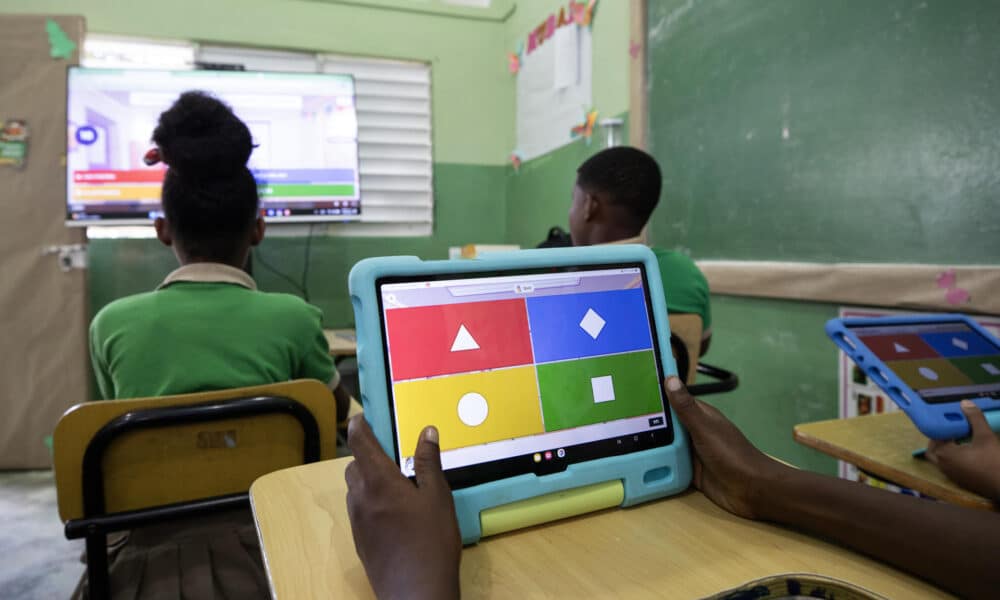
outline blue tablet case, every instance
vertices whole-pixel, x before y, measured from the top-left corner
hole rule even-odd
[[[828,336],[908,415],[920,431],[930,438],[941,440],[960,438],[968,435],[970,431],[969,424],[957,402],[928,404],[892,371],[848,327],[909,324],[928,324],[961,321],[1000,348],[1000,342],[978,324],[967,316],[956,314],[940,315],[917,315],[896,317],[832,319],[826,325],[825,329]],[[983,411],[993,430],[1000,430],[1000,399],[979,398],[974,401]]]
[[[676,375],[676,366],[671,353],[670,332],[660,272],[655,256],[648,248],[636,244],[581,248],[561,248],[498,253],[469,260],[423,261],[416,257],[384,257],[365,259],[355,265],[349,274],[349,288],[355,315],[358,363],[362,402],[366,418],[386,453],[393,457],[394,448],[386,371],[376,281],[381,277],[450,274],[555,267],[640,262],[644,264],[664,375]],[[540,496],[607,482],[620,481],[624,492],[621,506],[627,506],[681,492],[689,486],[692,473],[686,433],[671,410],[675,439],[669,446],[569,465],[565,471],[545,476],[526,474],[453,491],[463,544],[475,543],[482,537],[481,514],[489,509]]]

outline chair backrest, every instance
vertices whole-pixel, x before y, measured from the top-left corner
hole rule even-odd
[[[289,413],[275,413],[156,427],[131,431],[113,439],[104,453],[102,464],[104,483],[104,512],[113,513],[244,492],[263,474],[303,463],[305,433],[299,421]],[[93,437],[110,422],[130,414],[148,414],[150,410],[263,397],[287,398],[307,409],[319,427],[319,460],[336,458],[336,403],[327,385],[315,380],[296,380],[281,383],[200,393],[150,398],[94,402],[76,405],[66,412],[56,426],[53,447],[59,514],[64,521],[92,515],[84,515],[83,468],[85,452]]]
[[[671,331],[673,335],[680,339],[687,353],[687,370],[682,375],[686,384],[690,385],[695,382],[697,365],[700,354],[703,327],[700,315],[694,314],[670,314],[668,318]],[[675,351],[675,358],[680,363],[684,363],[680,358]]]

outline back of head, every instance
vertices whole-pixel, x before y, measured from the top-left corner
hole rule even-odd
[[[654,158],[641,150],[632,147],[623,146],[606,149],[596,154],[583,163],[577,170],[577,183],[584,191],[602,196],[611,204],[622,210],[618,212],[630,221],[627,225],[638,231],[644,226],[658,203],[662,185],[661,172]]]
[[[162,204],[167,223],[174,238],[190,256],[203,260],[225,261],[231,258],[247,240],[258,214],[259,200],[256,182],[246,165],[253,148],[252,137],[248,128],[227,105],[207,93],[194,91],[183,93],[170,108],[161,114],[152,138],[159,148],[163,160],[168,166],[162,189]]]

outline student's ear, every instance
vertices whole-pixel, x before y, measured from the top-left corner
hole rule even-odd
[[[582,217],[585,222],[589,222],[595,220],[600,210],[600,199],[595,195],[589,192],[584,195],[582,210]]]
[[[164,217],[157,217],[154,222],[154,226],[156,233],[156,235],[160,242],[166,246],[171,247],[173,243],[172,237]]]
[[[251,232],[250,242],[251,246],[257,246],[263,241],[266,227],[264,219],[260,217],[258,217]]]

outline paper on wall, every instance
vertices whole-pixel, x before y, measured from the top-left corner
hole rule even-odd
[[[580,123],[582,112],[593,105],[591,83],[591,31],[587,28],[565,26],[557,28],[553,38],[538,46],[522,60],[517,78],[516,146],[521,152],[521,159],[526,161],[552,151],[573,141],[571,129]],[[563,29],[575,29],[577,41],[577,64],[575,81],[561,88],[554,86],[556,62],[557,37]]]
[[[554,55],[554,63],[553,86],[556,90],[561,90],[579,83],[580,60],[579,28],[575,26],[565,26],[557,29],[553,37]]]

